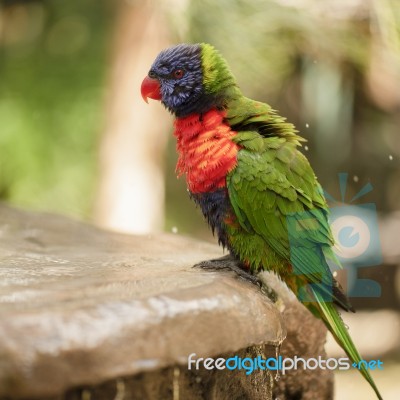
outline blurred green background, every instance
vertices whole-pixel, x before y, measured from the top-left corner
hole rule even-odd
[[[201,0],[86,0],[72,1],[50,0],[3,0],[0,4],[0,200],[27,209],[57,212],[126,232],[146,233],[162,229],[213,240],[199,212],[188,199],[184,179],[177,180],[175,174],[175,143],[172,137],[172,121],[155,101],[146,106],[140,97],[140,83],[158,52],[165,46],[181,42],[208,42],[216,46],[228,61],[243,91],[247,96],[267,102],[294,123],[308,141],[303,149],[315,170],[324,189],[340,200],[338,173],[347,171],[349,179],[345,201],[349,201],[369,181],[375,189],[358,201],[376,204],[380,217],[385,266],[365,270],[365,276],[378,280],[383,287],[381,299],[355,299],[356,307],[398,309],[400,288],[398,235],[400,230],[400,7],[399,0]],[[400,353],[399,347],[389,347],[384,351],[397,363]],[[398,372],[397,366],[384,374],[389,386]],[[385,329],[398,334],[400,324],[387,324]],[[354,384],[350,375],[341,375],[340,379],[348,385]],[[337,398],[346,399],[344,390]]]
[[[96,178],[96,149],[102,118],[102,98],[104,90],[104,75],[107,64],[106,51],[110,25],[107,2],[80,1],[70,2],[53,0],[49,1],[3,1],[0,10],[0,199],[28,208],[57,211],[72,215],[89,217],[93,198],[93,190]]]
[[[23,207],[59,212],[85,219],[92,219],[99,176],[99,148],[105,120],[108,76],[115,42],[111,39],[119,20],[117,16],[121,7],[156,9],[169,35],[169,41],[210,42],[218,48],[228,60],[243,90],[247,95],[269,103],[294,123],[308,142],[304,149],[325,189],[334,196],[339,196],[337,174],[344,171],[350,174],[348,200],[367,182],[371,182],[375,189],[365,201],[374,201],[382,214],[399,210],[400,182],[399,158],[400,154],[399,128],[400,124],[400,7],[396,0],[333,2],[276,0],[226,1],[134,1],[118,2],[86,0],[76,1],[46,0],[16,1],[2,1],[0,22],[0,199]],[[165,228],[178,227],[180,232],[204,236],[206,231],[200,217],[193,219],[193,207],[186,198],[184,181],[176,181],[174,171],[174,142],[170,139],[166,160],[163,164],[167,181]],[[132,92],[131,97],[139,96],[139,92]],[[129,51],[135,52],[136,43]]]

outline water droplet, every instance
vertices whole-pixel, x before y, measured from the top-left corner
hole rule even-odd
[[[114,400],[124,400],[125,398],[125,384],[123,380],[119,379],[116,382],[116,388],[117,392],[114,398]]]
[[[90,391],[85,389],[85,390],[82,391],[81,396],[81,400],[91,400],[92,396],[91,397],[91,393]]]
[[[389,155],[389,160],[392,161],[393,160],[393,156],[391,155]]]
[[[175,367],[173,371],[173,400],[179,400],[180,396],[180,388],[179,384],[180,374],[180,369],[177,367]]]
[[[304,147],[305,151],[308,151],[309,149],[309,148],[306,144]]]
[[[178,228],[175,226],[174,225],[171,229],[171,231],[173,234],[177,234],[178,232]]]
[[[359,178],[356,174],[353,178],[354,183],[355,182],[358,182],[359,180]]]
[[[344,324],[345,328],[348,330],[349,330],[349,326],[346,324]]]
[[[307,122],[305,125],[306,128],[309,128],[309,124]]]
[[[281,344],[280,342],[275,348],[275,354],[277,362],[278,362],[280,354]],[[279,381],[280,379],[280,374],[279,369],[277,369],[274,377],[275,381]]]

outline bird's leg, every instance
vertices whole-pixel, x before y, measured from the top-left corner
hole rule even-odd
[[[235,258],[230,254],[227,255],[220,258],[204,261],[196,264],[192,267],[207,269],[212,270],[217,270],[222,269],[234,271],[239,277],[256,285],[260,287],[262,286],[262,282],[259,278],[247,271],[245,265],[240,261]]]

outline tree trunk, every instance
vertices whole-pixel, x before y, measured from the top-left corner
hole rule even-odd
[[[100,146],[99,160],[100,164],[100,174],[95,209],[95,223],[107,228],[131,233],[146,233],[162,229],[164,216],[164,187],[163,156],[168,132],[171,121],[167,113],[160,104],[153,102],[148,106],[142,99],[140,93],[141,80],[146,76],[152,62],[161,49],[169,45],[165,19],[149,1],[142,0],[133,2],[120,1],[115,30],[106,106],[105,127]]]

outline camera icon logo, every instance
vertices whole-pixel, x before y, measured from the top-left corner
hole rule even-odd
[[[345,259],[353,259],[362,255],[368,248],[371,242],[371,237],[368,225],[360,218],[353,215],[347,215],[343,216],[340,216],[331,223],[331,227],[335,242],[339,244],[341,251],[336,251],[337,255]]]
[[[342,201],[338,201],[325,191],[324,193],[328,201],[338,204],[326,210],[316,209],[288,215],[287,222],[292,264],[296,273],[301,275],[303,269],[299,260],[303,259],[304,248],[309,247],[309,238],[313,230],[317,230],[319,225],[316,219],[325,218],[329,210],[329,222],[336,245],[332,248],[337,260],[332,260],[330,255],[327,259],[323,252],[316,250],[312,256],[308,251],[308,260],[313,257],[313,268],[321,268],[313,272],[321,274],[321,282],[315,285],[324,286],[323,292],[327,293],[328,285],[332,291],[332,276],[324,270],[327,261],[331,270],[337,270],[343,268],[347,270],[348,292],[348,297],[379,297],[381,293],[381,287],[378,282],[370,279],[363,279],[358,277],[358,269],[378,265],[382,262],[382,254],[379,235],[377,212],[375,204],[371,203],[361,204],[351,204],[372,190],[372,185],[368,182],[346,205],[345,200],[348,174],[343,172],[339,176],[339,182]],[[332,296],[327,295],[325,301],[332,301]],[[309,301],[309,298],[305,295],[303,301]]]
[[[355,206],[347,205],[330,208],[330,224],[332,232],[336,245],[333,250],[343,266],[370,266],[379,264],[382,260],[382,258],[376,209],[374,203],[370,203]]]

